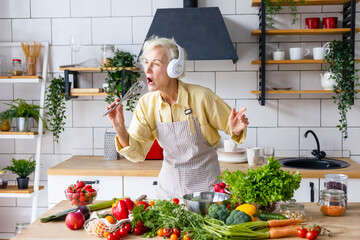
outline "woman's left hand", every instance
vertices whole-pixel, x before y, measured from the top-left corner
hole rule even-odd
[[[246,109],[245,107],[236,112],[234,108],[232,110],[230,115],[228,119],[228,124],[230,128],[231,131],[237,136],[239,136],[241,132],[242,131],[247,127],[249,123],[247,117],[246,119],[246,115],[243,113],[247,110]]]

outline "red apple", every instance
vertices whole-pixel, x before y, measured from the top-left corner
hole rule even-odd
[[[66,226],[70,229],[73,230],[80,229],[84,224],[85,220],[84,215],[80,212],[70,212],[72,213],[68,213],[65,219]]]

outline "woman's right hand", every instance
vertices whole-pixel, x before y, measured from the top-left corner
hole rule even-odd
[[[120,126],[125,125],[124,115],[123,112],[123,108],[122,104],[119,104],[116,108],[107,115],[110,121],[114,127],[115,129]],[[116,100],[109,105],[106,109],[107,110],[108,110],[114,106],[116,105],[114,104],[120,101],[120,100],[118,97]]]

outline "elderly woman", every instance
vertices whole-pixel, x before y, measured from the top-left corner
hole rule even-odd
[[[242,143],[245,139],[248,120],[244,114],[246,108],[242,108],[237,112],[229,107],[223,100],[208,89],[197,85],[187,84],[178,79],[184,75],[184,64],[185,54],[182,48],[171,39],[154,37],[144,43],[142,54],[140,58],[146,77],[149,92],[141,97],[135,109],[133,118],[128,131],[125,126],[122,104],[108,115],[117,134],[116,138],[117,150],[129,160],[134,162],[143,161],[155,138],[164,149],[164,159],[158,179],[157,197],[161,199],[167,199],[175,197],[181,197],[185,194],[198,191],[211,191],[217,176],[221,174],[215,146],[221,139],[218,130],[225,131],[235,143]],[[112,103],[107,109],[113,107],[115,103]]]

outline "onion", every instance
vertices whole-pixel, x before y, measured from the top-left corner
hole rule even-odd
[[[79,212],[82,213],[85,219],[86,220],[90,218],[90,211],[89,207],[85,206],[79,206],[75,211],[75,212]]]

